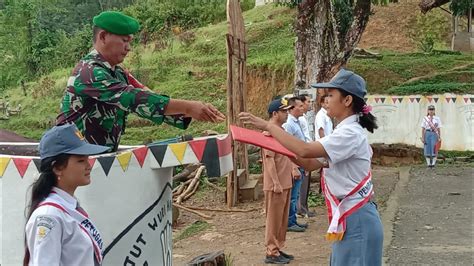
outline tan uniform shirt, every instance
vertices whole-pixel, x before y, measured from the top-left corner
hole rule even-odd
[[[275,188],[275,183],[279,182],[283,190],[288,189],[292,187],[292,171],[296,166],[288,157],[274,152],[266,149],[262,149],[263,156],[263,191],[273,191]]]

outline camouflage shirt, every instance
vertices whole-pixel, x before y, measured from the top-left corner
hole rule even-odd
[[[124,131],[127,115],[132,112],[143,118],[148,119],[158,124],[166,123],[185,130],[192,119],[178,115],[168,116],[164,115],[165,109],[169,101],[169,97],[131,86],[124,69],[116,65],[114,70],[95,49],[77,64],[68,80],[66,90],[61,103],[60,112],[57,119],[57,125],[74,122],[90,143],[109,146],[116,152],[122,134]]]

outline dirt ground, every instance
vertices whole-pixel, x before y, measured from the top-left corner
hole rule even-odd
[[[173,251],[173,265],[184,265],[195,257],[207,253],[222,250],[229,255],[234,265],[262,265],[265,254],[264,241],[264,233],[265,217],[263,211],[263,199],[253,202],[240,203],[236,208],[254,211],[240,213],[206,212],[214,217],[207,221],[211,227],[191,237],[174,242]],[[310,225],[306,233],[288,233],[285,251],[295,256],[295,260],[290,264],[297,265],[327,265],[330,252],[330,243],[323,239],[327,226],[327,220],[324,206],[312,208],[317,214],[316,218],[302,219]],[[398,180],[398,167],[374,167],[373,172],[373,177],[375,188],[375,200],[382,213],[389,195],[394,188]],[[195,196],[185,203],[186,206],[226,209],[223,194],[210,189]],[[182,233],[184,229],[193,223],[203,219],[196,215],[181,211],[178,223],[173,230],[174,238]],[[314,183],[311,190],[318,192],[318,186]]]

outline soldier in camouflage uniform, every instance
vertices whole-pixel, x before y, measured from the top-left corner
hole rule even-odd
[[[193,118],[200,121],[221,122],[225,117],[213,105],[195,101],[177,100],[153,92],[134,79],[131,75],[118,65],[122,62],[129,51],[133,33],[137,32],[139,28],[138,21],[119,12],[105,11],[94,18],[94,50],[87,55],[77,64],[67,82],[67,87],[61,103],[61,112],[57,119],[57,125],[74,122],[90,143],[109,146],[113,151],[117,150],[121,136],[124,131],[127,115],[132,112],[157,124],[166,123],[185,130]]]

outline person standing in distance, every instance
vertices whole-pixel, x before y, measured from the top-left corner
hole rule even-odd
[[[107,146],[116,151],[125,128],[127,115],[132,112],[157,124],[166,123],[185,130],[193,118],[199,121],[220,122],[225,119],[224,115],[216,109],[213,105],[195,101],[172,99],[168,96],[155,93],[143,86],[130,75],[120,66],[131,49],[131,43],[133,36],[139,29],[139,22],[135,19],[115,11],[105,11],[94,17],[93,22],[93,50],[79,61],[68,80],[67,87],[62,100],[59,114],[56,122],[57,126],[68,123],[74,123],[90,143]]]
[[[71,266],[100,265],[102,261],[103,242],[98,229],[93,224],[87,214],[80,206],[74,195],[75,190],[79,187],[88,185],[91,181],[91,167],[87,156],[102,153],[110,149],[108,147],[89,144],[74,124],[69,124],[54,127],[46,132],[40,141],[39,148],[41,162],[39,178],[32,184],[25,234],[25,248],[24,265],[38,266],[49,265],[66,265]]]
[[[437,147],[437,143],[441,141],[441,129],[442,125],[439,117],[435,115],[435,109],[434,105],[429,105],[428,108],[427,115],[424,117],[421,125],[422,129],[422,141],[424,144],[424,155],[426,159],[427,166],[430,168],[434,167],[436,163],[438,151]]]

